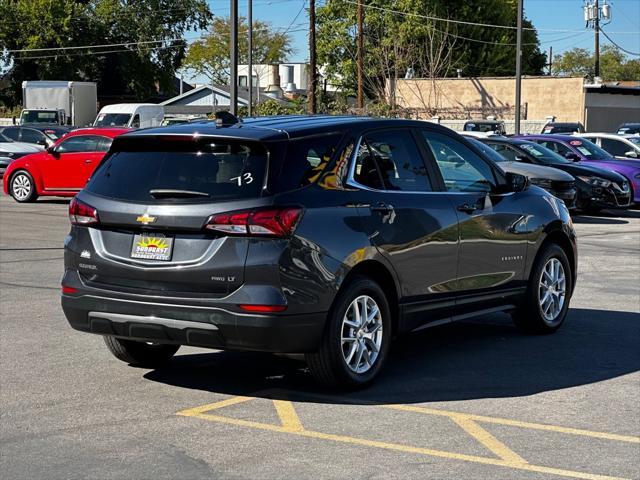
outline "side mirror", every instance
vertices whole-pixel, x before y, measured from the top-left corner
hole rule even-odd
[[[507,185],[508,191],[515,192],[519,192],[525,190],[529,185],[529,181],[527,177],[523,175],[511,172],[507,172],[505,175],[507,181]]]
[[[521,156],[516,156],[515,159],[515,161],[525,163],[527,163],[527,159],[525,157]]]
[[[40,139],[36,141],[36,144],[47,147],[47,141],[44,139]]]
[[[638,154],[635,150],[630,150],[632,151],[625,152],[625,157],[637,159],[639,155]]]
[[[576,162],[580,161],[580,156],[577,154],[572,152],[568,152],[565,154],[565,158],[572,161]]]
[[[61,155],[59,153],[53,145],[46,148],[46,152],[53,156],[57,158],[58,157]]]

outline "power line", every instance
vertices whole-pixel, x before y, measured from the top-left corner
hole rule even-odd
[[[473,26],[517,30],[515,26],[492,24],[473,22],[443,18],[410,12],[406,12],[385,7],[381,7],[362,3],[362,7],[376,10],[407,16],[449,23]],[[574,33],[583,32],[583,30],[557,29],[544,29],[532,27],[526,27],[522,29],[525,30],[564,33]],[[349,0],[342,0],[346,3],[354,5],[360,5],[360,2]],[[640,31],[635,31],[633,32],[614,32],[621,34],[640,34]]]
[[[627,50],[619,45],[614,41],[609,36],[602,28],[599,28],[599,31],[616,47],[622,51],[633,56],[639,56],[640,58],[640,53],[638,53]]]
[[[156,46],[149,46],[137,49],[127,49],[127,48],[111,50],[105,50],[94,52],[66,53],[36,56],[29,56],[23,57],[17,56],[12,59],[15,61],[19,61],[43,59],[65,57],[88,56],[97,56],[114,53],[125,53],[148,52],[155,50],[160,50],[165,49],[182,47],[188,45],[177,44],[172,45]],[[307,31],[306,27],[298,29],[290,30],[289,33],[303,31]]]

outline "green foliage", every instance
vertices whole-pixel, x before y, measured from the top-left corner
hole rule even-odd
[[[297,115],[306,113],[306,108],[305,99],[301,98],[290,101],[288,104],[284,104],[278,101],[271,99],[262,102],[254,107],[253,111],[253,115],[258,116],[287,115]],[[248,115],[248,108],[244,106],[239,108],[239,117],[245,117]]]
[[[515,74],[515,51],[516,29],[500,29],[448,23],[424,18],[428,16],[492,24],[516,26],[517,0],[486,0],[470,2],[466,0],[368,0],[365,9],[365,73],[367,94],[371,97],[380,96],[380,85],[386,77],[394,76],[403,77],[408,67],[413,68],[416,77],[434,78],[456,75],[456,69],[461,68],[464,76],[502,76]],[[357,7],[353,2],[344,0],[327,0],[325,5],[317,9],[318,21],[318,63],[326,65],[325,73],[330,82],[348,90],[356,90],[356,59]],[[540,50],[536,30],[523,30],[523,74],[540,74],[545,63],[545,56]],[[380,9],[389,9],[404,12],[404,15]],[[377,87],[371,83],[371,79],[379,79]],[[529,21],[524,20],[525,28],[533,26]],[[463,37],[474,39],[480,42],[469,41]]]
[[[226,85],[229,81],[230,55],[230,18],[216,17],[209,31],[199,40],[193,43],[189,48],[185,61],[184,66],[193,70],[196,74],[206,76],[216,84]],[[253,64],[268,64],[281,63],[292,53],[291,40],[290,36],[285,33],[275,32],[268,22],[255,21],[253,25]],[[239,63],[244,64],[248,63],[248,43],[242,40],[239,44]],[[240,17],[239,21],[238,36],[243,39],[248,38],[248,24],[245,18]]]
[[[600,58],[600,76],[605,81],[613,81],[636,80],[640,79],[640,59],[628,59],[622,51],[611,45],[606,45],[601,49]],[[594,74],[595,62],[594,56],[589,50],[580,48],[576,48],[555,56],[553,66],[553,73],[557,75],[578,76],[593,78]]]
[[[181,39],[187,31],[205,28],[212,16],[206,0],[0,0],[0,62],[12,67],[10,91],[7,101],[15,103],[21,98],[21,81],[45,79],[97,81],[101,93],[114,94],[131,94],[140,99],[150,96],[159,89],[172,92],[175,71],[181,64],[186,52],[186,43]],[[35,49],[134,42],[145,42],[164,39],[164,43],[149,43],[131,46],[69,50],[48,50],[37,52],[10,53],[9,50]],[[100,51],[113,53],[95,54]]]

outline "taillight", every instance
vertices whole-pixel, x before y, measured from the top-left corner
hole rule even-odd
[[[62,293],[65,294],[75,294],[79,291],[76,288],[68,286],[63,284],[62,287]]]
[[[302,215],[302,209],[291,207],[270,207],[258,209],[218,214],[211,216],[203,228],[209,230],[213,230],[233,235],[265,236],[283,238],[291,235],[295,229]]]
[[[91,225],[98,224],[99,222],[97,210],[91,206],[83,202],[78,200],[74,197],[69,206],[69,216],[70,220],[73,225]]]
[[[239,304],[239,308],[245,311],[255,313],[274,313],[281,312],[285,311],[287,307],[283,305],[269,305],[247,304]]]

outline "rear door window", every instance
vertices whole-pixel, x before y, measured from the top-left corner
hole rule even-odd
[[[211,139],[204,139],[196,143],[173,140],[168,141],[146,140],[138,142],[123,142],[106,157],[86,187],[92,193],[115,199],[144,202],[208,202],[250,198],[262,196],[268,153],[264,146],[258,143]]]
[[[433,189],[421,154],[414,140],[412,133],[408,130],[390,130],[368,133],[362,140],[356,159],[354,174],[354,180],[362,185],[375,189],[410,192],[427,192]]]

